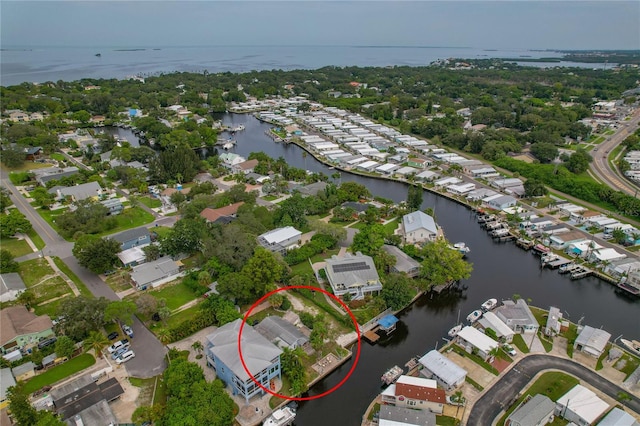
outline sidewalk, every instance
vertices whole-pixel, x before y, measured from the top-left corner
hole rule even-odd
[[[45,256],[45,258],[51,267],[60,277],[64,279],[71,289],[76,297],[80,295],[80,292],[75,283],[63,272],[59,269],[53,260],[50,256]]]

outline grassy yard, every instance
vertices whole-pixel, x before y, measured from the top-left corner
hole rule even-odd
[[[251,315],[248,319],[247,323],[252,325],[254,321],[260,322],[265,318],[269,316],[275,316],[282,317],[285,312],[283,311],[279,311],[274,308],[269,308]],[[241,312],[247,312],[244,308]]]
[[[73,296],[70,291],[65,298],[58,299],[48,303],[40,305],[34,307],[34,311],[36,315],[49,315],[51,319],[57,317],[60,304],[67,298]]]
[[[59,153],[51,153],[50,156],[50,158],[58,161],[66,161],[66,157],[63,154]]]
[[[616,363],[613,367],[626,374],[625,381],[640,365],[640,359],[631,355],[624,353],[620,359]]]
[[[536,307],[530,306],[530,308],[533,314],[541,327],[545,327],[548,315],[548,311],[546,311],[542,309]]]
[[[595,370],[598,371],[602,369],[604,360],[607,356],[611,347],[611,343],[608,343],[605,348],[602,354],[598,359],[596,365]]]
[[[572,358],[573,352],[573,346],[577,337],[578,333],[577,332],[577,327],[574,323],[570,323],[568,330],[563,333],[563,335],[567,340],[567,353],[570,358]]]
[[[166,299],[166,306],[173,311],[183,305],[199,297],[182,283],[182,278],[180,281],[174,282],[175,284],[170,283],[165,285],[159,290],[148,291],[151,295],[158,299]]]
[[[482,386],[476,382],[468,376],[465,377],[465,382],[469,383],[470,384],[479,391],[481,392],[484,390],[483,386]]]
[[[262,200],[269,201],[273,201],[279,198],[280,198],[280,196],[272,195],[267,195],[260,198],[264,199]]]
[[[106,277],[105,282],[115,293],[127,290],[132,288],[131,283],[129,276],[129,271],[125,270],[119,270],[114,273]]]
[[[70,288],[64,280],[54,272],[45,259],[41,258],[26,261],[21,263],[19,273],[25,283],[26,287],[35,294],[35,303],[38,304],[71,292]]]
[[[0,241],[0,248],[7,250],[15,257],[19,257],[28,254],[32,253],[32,249],[25,240],[14,238],[2,238]]]
[[[126,209],[120,214],[115,217],[118,224],[116,228],[97,234],[100,237],[120,232],[125,230],[142,226],[149,223],[153,222],[154,216],[139,207],[134,207],[132,208]]]
[[[93,295],[82,281],[77,276],[61,259],[57,257],[52,258],[56,265],[67,277],[72,280],[82,295],[86,297],[93,298]]]
[[[193,317],[197,313],[200,308],[199,305],[196,305],[171,315],[166,321],[166,326],[163,326],[161,322],[157,323],[152,323],[151,328],[170,328],[174,327],[187,320]]]
[[[27,235],[30,237],[35,246],[39,249],[43,249],[45,246],[45,244],[41,237],[37,234],[35,230],[31,230]]]
[[[442,426],[455,426],[459,424],[459,420],[457,418],[448,416],[441,415],[437,415],[436,417],[436,421],[437,425]]]
[[[492,366],[477,355],[468,353],[461,347],[456,345],[452,345],[451,348],[459,355],[470,359],[482,367],[486,370],[497,376],[499,373],[496,368]]]
[[[553,341],[548,339],[542,332],[538,332],[538,336],[546,352],[550,352],[552,350],[553,346]]]
[[[506,412],[502,418],[498,421],[497,425],[503,425],[506,419],[518,406],[524,399],[528,393],[530,395],[541,394],[545,395],[553,401],[555,401],[572,388],[579,383],[579,380],[564,373],[558,372],[546,372],[539,377],[528,389],[526,393],[515,402]]]
[[[159,199],[150,197],[151,196],[141,196],[139,197],[135,197],[134,199],[140,203],[150,208],[157,208],[161,207],[162,203]]]
[[[87,368],[95,364],[96,360],[92,355],[85,353],[51,369],[33,378],[26,382],[24,389],[25,393],[31,393],[45,386],[53,384],[71,375]]]
[[[512,342],[518,349],[520,352],[525,353],[529,353],[529,349],[525,342],[520,334],[515,334]]]
[[[25,161],[20,167],[14,168],[10,168],[2,164],[2,168],[9,171],[10,172],[20,172],[44,168],[51,167],[51,164],[43,163],[38,163],[31,161]]]
[[[163,226],[152,227],[151,231],[157,233],[160,238],[165,237],[168,235],[172,228]]]
[[[156,403],[164,404],[167,398],[166,391],[166,385],[161,375],[146,379],[141,379],[133,377],[129,378],[130,383],[134,386],[140,388],[136,403],[137,406],[150,406]]]

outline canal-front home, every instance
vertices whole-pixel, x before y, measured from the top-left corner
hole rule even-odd
[[[579,332],[574,344],[574,349],[586,353],[595,357],[600,357],[604,351],[611,337],[611,334],[604,330],[591,327],[592,326],[585,325]]]
[[[516,302],[509,300],[502,301],[503,305],[497,308],[495,311],[496,316],[501,320],[516,333],[533,333],[537,332],[539,325],[535,317],[526,302],[522,299],[518,299]]]
[[[419,363],[424,367],[420,370],[420,374],[427,378],[436,380],[438,384],[446,390],[450,391],[464,384],[466,379],[467,371],[436,350],[432,350],[419,359]]]
[[[435,241],[439,234],[439,229],[433,217],[419,210],[403,216],[401,223],[398,229],[396,229],[396,233],[402,236],[405,244],[420,244]]]
[[[457,343],[465,349],[469,353],[475,353],[485,361],[487,361],[492,356],[491,352],[499,346],[498,342],[497,342],[474,327],[466,326],[457,334],[456,339]]]
[[[498,339],[502,342],[511,342],[515,333],[512,329],[508,327],[505,323],[492,312],[487,312],[477,321],[484,330],[490,329],[494,331]]]
[[[262,395],[266,392],[256,384],[254,379],[268,389],[275,389],[275,380],[281,378],[280,357],[282,350],[269,341],[246,323],[242,329],[241,340],[242,355],[248,370],[252,373],[252,378],[245,370],[241,362],[238,352],[238,340],[240,336],[240,327],[243,320],[238,319],[233,322],[224,325],[206,337],[205,345],[207,365],[215,371],[217,377],[230,387],[233,395],[239,395],[243,397],[247,404],[253,396]]]
[[[445,391],[437,388],[437,383],[435,380],[403,375],[398,378],[398,380],[383,391],[381,395],[382,402],[400,407],[423,410],[427,410],[437,414],[442,414],[446,398]]]
[[[363,299],[367,295],[378,294],[382,289],[382,285],[374,263],[372,258],[357,251],[356,255],[346,253],[342,256],[333,255],[332,257],[326,260],[325,272],[334,294],[339,297],[343,296],[347,293],[351,294],[353,300]]]

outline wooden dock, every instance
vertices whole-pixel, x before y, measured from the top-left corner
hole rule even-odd
[[[522,238],[518,238],[515,244],[519,247],[524,249],[525,250],[530,250],[535,244],[535,242],[533,241]]]
[[[380,338],[380,337],[377,333],[378,328],[379,330],[379,326],[377,326],[372,329],[364,332],[363,336],[368,342],[373,344],[377,342]]]
[[[559,259],[544,263],[544,266],[549,268],[552,269],[556,269],[563,266],[571,264],[573,261],[569,259],[563,258],[562,257]]]

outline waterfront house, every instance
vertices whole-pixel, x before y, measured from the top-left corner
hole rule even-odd
[[[439,230],[437,225],[432,216],[428,215],[421,211],[416,211],[403,216],[400,226],[395,232],[402,236],[405,244],[420,244],[435,241],[439,234]]]
[[[395,175],[403,178],[407,178],[412,175],[416,175],[420,170],[415,168],[406,166],[394,171]]]
[[[413,157],[410,157],[407,162],[407,166],[416,168],[420,169],[424,169],[430,165],[432,165],[430,161],[426,159]]]
[[[501,303],[504,303],[495,310],[495,314],[508,326],[516,333],[533,333],[537,332],[539,325],[535,317],[526,302],[522,299],[518,299],[515,303],[511,300],[506,300]]]
[[[382,285],[372,258],[359,252],[355,254],[346,253],[342,256],[333,255],[332,257],[326,260],[325,272],[334,294],[339,297],[347,293],[351,294],[353,300],[363,299],[367,295],[371,295],[378,294],[382,289]]]
[[[594,392],[579,384],[560,397],[556,402],[555,415],[563,418],[568,421],[580,426],[586,426],[592,424],[609,409],[609,404],[598,397]]]
[[[481,357],[485,361],[492,357],[491,352],[499,346],[498,342],[471,326],[465,326],[456,336],[456,342],[469,353],[474,353]]]
[[[216,376],[230,387],[233,395],[239,395],[244,398],[247,404],[252,396],[261,395],[266,393],[256,384],[255,380],[268,389],[275,389],[275,379],[280,379],[281,375],[280,357],[282,350],[268,340],[248,324],[244,324],[241,334],[239,329],[244,320],[238,319],[222,326],[206,337],[205,345],[207,365],[215,370]],[[239,338],[242,350],[244,362],[252,377],[245,370],[238,355]]]
[[[455,195],[464,195],[472,191],[477,187],[474,183],[463,183],[461,184],[455,185],[451,185],[446,188],[446,191]]]
[[[498,210],[504,210],[511,207],[516,206],[517,201],[513,196],[499,194],[498,196],[488,197],[483,199],[483,203],[489,207]]]
[[[567,253],[575,255],[580,257],[585,258],[589,257],[591,252],[605,248],[592,240],[585,240],[569,244],[568,248],[566,249]]]
[[[554,337],[558,335],[568,327],[564,325],[563,317],[561,312],[557,307],[551,306],[548,315],[546,324],[544,330],[544,334],[547,336]]]
[[[296,247],[300,244],[302,233],[293,227],[288,225],[287,227],[279,228],[269,231],[259,236],[258,237],[258,244],[270,251],[279,253],[283,255],[290,249]]]
[[[419,359],[419,363],[424,367],[420,370],[420,374],[427,378],[436,380],[439,385],[448,391],[453,390],[465,383],[467,371],[436,350],[432,350]]]
[[[609,263],[613,261],[622,259],[627,257],[627,255],[619,252],[612,248],[600,248],[602,249],[592,250],[586,258],[589,262],[598,263]]]
[[[429,411],[417,410],[389,405],[381,405],[378,417],[378,426],[436,426],[436,414]]]
[[[131,280],[138,290],[144,290],[150,287],[154,288],[171,281],[179,277],[181,264],[175,261],[169,257],[165,256],[152,262],[142,264],[134,267],[131,273]]]
[[[393,405],[399,407],[423,410],[427,410],[437,414],[442,414],[446,398],[444,390],[437,388],[437,382],[431,379],[402,375],[392,384],[382,392],[381,397],[383,403]]]
[[[56,199],[65,199],[68,197],[74,202],[90,199],[96,200],[102,195],[102,189],[97,182],[89,182],[77,185],[70,187],[63,187],[50,190],[47,192],[57,194]]]
[[[16,300],[21,293],[27,289],[21,277],[18,273],[5,273],[0,275],[0,302],[7,302]]]
[[[15,386],[16,382],[10,368],[2,368],[0,371],[0,403],[3,407],[7,399],[7,392],[8,388]]]
[[[509,415],[504,424],[506,426],[542,426],[548,424],[554,420],[555,403],[545,395],[537,394],[532,397],[528,397]]]
[[[312,196],[316,196],[320,192],[324,193],[328,185],[326,182],[319,181],[321,182],[316,182],[296,189],[303,197]]]
[[[598,426],[640,426],[640,422],[631,415],[618,407],[614,407],[598,424]]]
[[[11,371],[16,381],[23,381],[27,380],[35,375],[35,370],[36,364],[31,361],[20,365],[12,369]]]
[[[590,326],[586,325],[581,330],[579,325],[579,333],[574,344],[574,350],[580,351],[596,357],[600,357],[604,351],[608,343],[611,338],[611,334],[604,330],[594,328]]]
[[[278,316],[270,316],[265,318],[256,325],[254,326],[255,330],[272,343],[281,348],[295,349],[303,346],[309,342],[309,339],[300,329],[290,322]]]
[[[551,248],[555,250],[562,250],[566,249],[570,245],[577,242],[586,241],[585,234],[579,231],[570,231],[549,236],[549,243]]]
[[[108,237],[120,243],[121,247],[121,250],[127,250],[133,247],[140,247],[145,246],[151,243],[151,238],[150,233],[148,228],[144,227],[138,227],[121,232]]]
[[[394,265],[390,267],[391,272],[399,273],[403,273],[412,278],[416,277],[420,271],[420,263],[411,257],[395,246],[387,245],[383,245],[383,250],[392,256],[397,260]]]
[[[216,209],[206,208],[200,212],[200,216],[205,219],[208,223],[221,224],[225,224],[233,221],[236,217],[239,207],[245,203],[243,202],[238,202],[233,204]]]
[[[18,306],[8,307],[0,310],[0,349],[3,354],[20,349],[27,349],[36,344],[41,340],[54,336],[52,321],[48,315],[43,315],[39,316],[27,310],[25,306],[20,305]]]
[[[498,339],[502,342],[511,342],[515,333],[512,329],[508,327],[505,323],[492,312],[487,312],[477,321],[484,330],[490,329],[494,331]]]
[[[396,164],[390,163],[386,163],[376,168],[375,171],[379,173],[387,175],[391,175],[393,172],[400,168],[400,166]]]
[[[237,154],[233,153],[224,153],[219,156],[219,157],[223,164],[231,170],[234,166],[243,162],[247,160],[246,159]]]
[[[234,164],[230,167],[233,173],[240,173],[246,175],[253,172],[255,168],[259,162],[257,159],[253,159]]]
[[[416,175],[416,180],[427,182],[430,182],[438,178],[440,176],[438,173],[428,170],[426,170],[421,172]]]
[[[445,187],[451,185],[459,184],[463,182],[463,180],[456,177],[443,177],[443,178],[433,181],[434,185],[436,188],[440,188]]]

